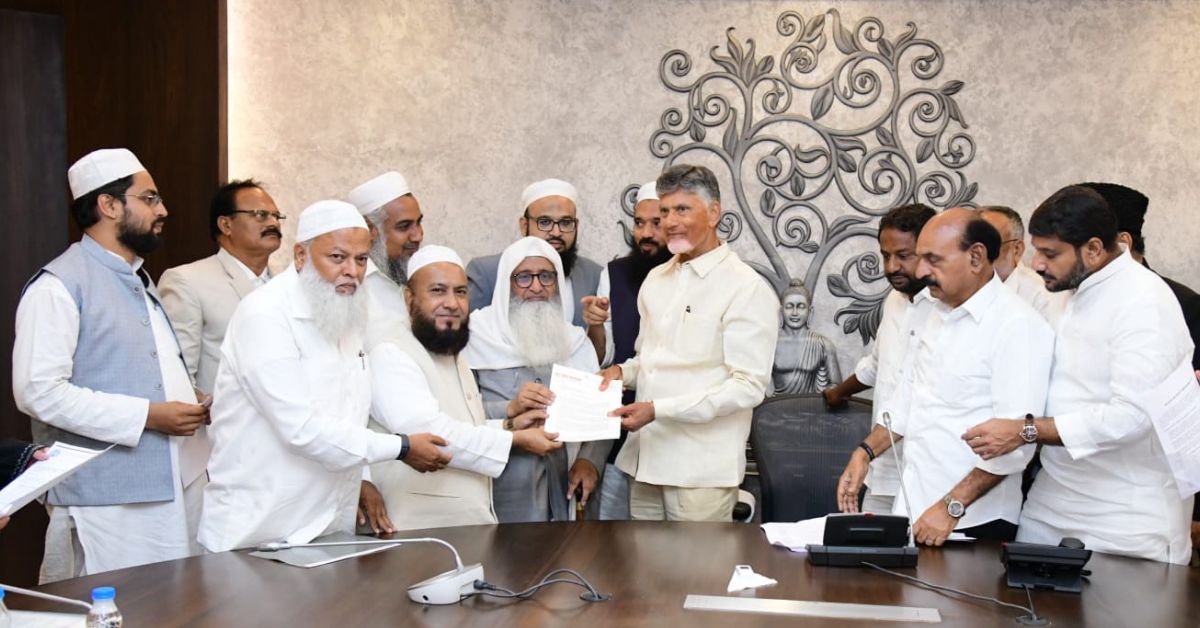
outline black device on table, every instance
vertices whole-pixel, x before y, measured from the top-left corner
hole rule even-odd
[[[908,518],[895,515],[877,515],[869,514],[832,514],[827,517],[822,545],[808,545],[808,559],[812,565],[858,567],[864,562],[870,562],[883,567],[915,567],[917,563],[918,549],[908,545]]]
[[[1066,537],[1057,545],[1010,542],[1004,543],[1001,560],[1005,564],[1007,583],[1009,587],[1040,589],[1064,592],[1081,593],[1083,576],[1088,575],[1083,568],[1089,560],[1092,554],[1078,538]]]

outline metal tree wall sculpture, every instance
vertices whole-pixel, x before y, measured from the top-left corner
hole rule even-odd
[[[703,159],[724,169],[733,187],[723,189],[723,212],[719,228],[723,240],[734,241],[748,231],[767,262],[749,261],[781,294],[793,276],[786,261],[793,260],[806,286],[816,286],[827,263],[835,268],[838,248],[854,238],[870,238],[866,252],[850,255],[836,271],[824,274],[828,290],[844,304],[833,317],[846,334],[860,333],[864,345],[875,335],[886,290],[872,290],[870,285],[884,279],[875,245],[876,219],[890,208],[918,201],[937,208],[970,205],[978,190],[961,171],[975,158],[976,147],[955,97],[965,84],[957,79],[934,84],[944,67],[944,54],[936,43],[919,37],[912,21],[901,35],[888,40],[881,20],[867,16],[848,28],[834,9],[807,19],[793,10],[780,14],[775,28],[787,43],[780,55],[758,57],[754,38],[739,41],[730,26],[724,52],[716,45],[708,53],[715,67],[694,75],[692,56],[680,49],[671,50],[660,61],[659,76],[666,89],[687,96],[687,106],[665,109],[648,145],[653,155],[664,160],[664,169],[676,162]],[[636,184],[625,190],[621,201],[626,214],[632,214]]]

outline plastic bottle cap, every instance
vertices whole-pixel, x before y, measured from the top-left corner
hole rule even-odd
[[[110,600],[115,598],[116,592],[114,587],[97,587],[92,590],[92,600]]]
[[[0,589],[0,600],[2,600],[4,598],[5,594],[5,590],[1,588]]]

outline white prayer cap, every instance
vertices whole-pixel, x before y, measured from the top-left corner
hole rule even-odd
[[[117,148],[115,149],[99,149],[86,155],[74,163],[68,170],[68,179],[73,199],[77,199],[105,185],[127,176],[147,170],[129,149]]]
[[[574,185],[562,180],[551,178],[539,181],[529,185],[522,193],[521,206],[522,214],[534,201],[551,196],[561,196],[567,198],[578,207],[578,193]]]
[[[656,181],[653,180],[642,185],[638,190],[635,205],[647,200],[659,200],[656,187]]]
[[[456,252],[448,247],[437,245],[425,245],[410,257],[407,266],[406,276],[411,279],[420,269],[431,264],[444,262],[454,264],[465,270],[465,266],[460,257]]]
[[[354,206],[347,202],[334,200],[323,200],[315,203],[304,209],[300,215],[296,238],[296,242],[302,243],[307,242],[319,236],[335,231],[348,228],[355,228],[368,229],[366,222]]]
[[[406,180],[399,172],[389,171],[362,184],[350,191],[349,196],[349,201],[356,206],[359,211],[364,217],[391,201],[411,193],[411,190]]]

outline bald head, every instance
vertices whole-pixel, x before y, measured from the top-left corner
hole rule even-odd
[[[999,253],[1001,239],[999,232],[973,208],[951,208],[929,220],[922,230],[917,243],[918,264],[917,277],[926,283],[935,297],[952,307],[958,307],[990,280],[994,273],[993,264]]]

